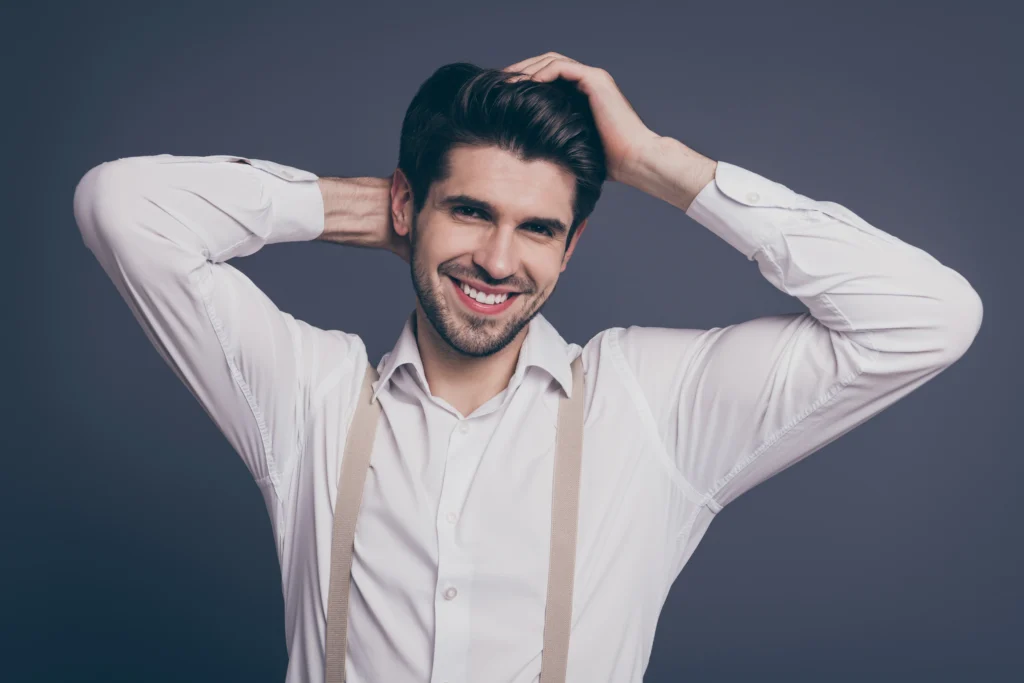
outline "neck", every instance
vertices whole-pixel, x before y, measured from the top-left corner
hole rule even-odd
[[[453,348],[438,335],[417,302],[415,316],[415,335],[430,393],[446,401],[464,416],[468,415],[506,388],[515,370],[521,348],[529,328],[525,327],[512,342],[496,353],[485,357],[468,356]]]

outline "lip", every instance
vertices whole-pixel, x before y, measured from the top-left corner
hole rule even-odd
[[[520,294],[509,294],[508,298],[502,304],[492,305],[482,304],[471,298],[464,292],[458,280],[449,276],[446,276],[452,285],[457,297],[464,306],[475,312],[487,315],[497,315],[509,308]]]
[[[474,281],[464,280],[459,279],[449,276],[453,279],[466,284],[478,291],[484,292],[486,294],[493,294],[497,295],[502,294],[520,294],[521,292],[504,288],[497,288],[488,286],[482,283],[478,283]]]

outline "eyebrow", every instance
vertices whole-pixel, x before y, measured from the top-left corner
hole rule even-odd
[[[483,210],[493,215],[499,212],[487,201],[464,194],[446,196],[440,202],[441,207],[447,207],[455,205],[466,205]],[[560,236],[568,232],[568,229],[564,223],[558,219],[536,216],[525,218],[524,223],[529,223],[538,224],[551,230],[553,235]]]

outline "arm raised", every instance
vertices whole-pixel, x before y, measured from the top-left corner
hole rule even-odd
[[[980,298],[965,278],[921,249],[875,227],[839,203],[809,198],[751,171],[718,161],[711,181],[694,181],[709,165],[680,142],[663,137],[628,175],[636,186],[685,210],[688,216],[724,240],[757,265],[768,283],[806,305],[807,313],[769,316],[711,330],[629,327],[616,336],[627,372],[645,398],[668,456],[713,512],[867,420],[950,366],[968,349],[979,329],[983,310]]]
[[[323,234],[325,222],[324,202],[316,174],[264,160],[225,155],[198,157],[162,155],[119,159],[91,168],[79,182],[74,195],[74,214],[84,242],[97,259],[153,345],[217,425],[258,482],[278,496],[300,450],[311,382],[319,358],[328,357],[334,362],[365,362],[365,348],[357,335],[320,330],[282,311],[246,275],[226,261],[255,253],[269,243],[313,240]]]

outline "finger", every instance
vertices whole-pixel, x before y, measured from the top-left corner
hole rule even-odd
[[[549,61],[553,58],[557,58],[570,59],[563,55],[553,52],[548,52],[515,63],[502,70],[507,71],[522,71],[542,61]]]
[[[524,67],[533,62],[534,62],[543,57],[543,55],[539,55],[523,60],[519,61],[504,68],[503,71],[520,71]]]
[[[547,52],[520,61],[506,67],[505,70],[517,70],[543,59],[549,58],[557,55],[557,53]]]
[[[551,62],[556,58],[552,57],[543,57],[520,69],[522,72],[530,76],[531,76]]]
[[[566,80],[577,82],[583,79],[587,73],[587,67],[577,62],[563,59],[554,59],[544,65],[531,75],[531,79],[540,82],[547,82],[552,81],[560,77]]]
[[[529,78],[533,78],[535,74],[559,58],[552,57],[542,58],[518,70],[523,74],[514,76],[509,79],[510,82],[515,82]]]
[[[506,69],[506,71],[513,72],[514,75],[510,76],[508,80],[514,82],[518,80],[522,80],[524,73],[527,77],[548,59],[543,56],[539,56],[530,60],[526,60]]]

